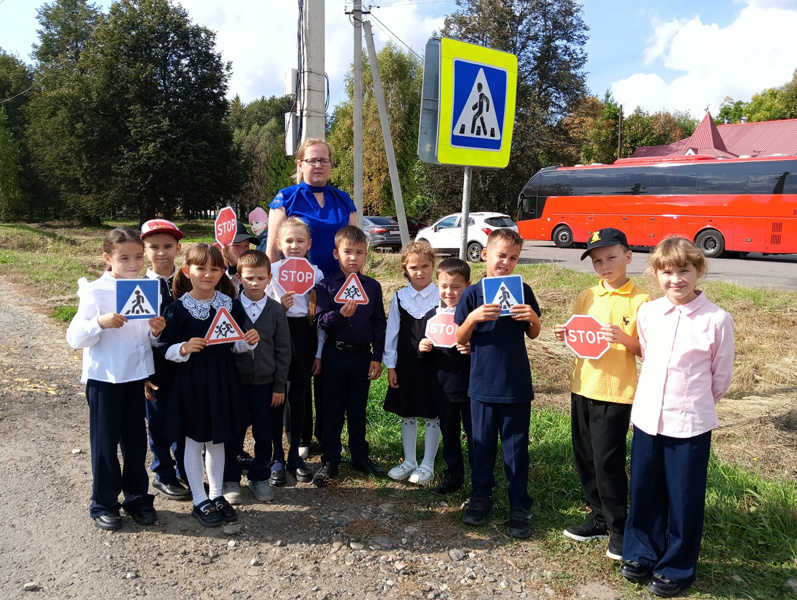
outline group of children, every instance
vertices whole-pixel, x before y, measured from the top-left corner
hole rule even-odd
[[[380,283],[362,273],[369,243],[360,228],[346,225],[336,233],[334,256],[341,270],[325,278],[316,267],[313,289],[305,294],[288,293],[278,284],[282,261],[272,265],[243,227],[233,244],[222,252],[208,243],[191,246],[180,269],[174,266],[183,235],[173,223],[160,219],[144,223],[141,235],[121,227],[107,234],[102,252],[109,270],[96,282],[79,281],[80,305],[66,335],[71,346],[84,349],[83,375],[89,407],[93,485],[90,514],[101,529],[120,528],[120,507],[141,525],[156,521],[145,465],[147,415],[156,489],[169,498],[193,500],[193,515],[205,527],[236,520],[235,504],[240,503],[241,453],[246,430],[251,424],[256,456],[248,466],[249,487],[257,501],[270,500],[286,469],[298,480],[323,487],[340,472],[342,427],[346,422],[352,467],[359,471],[425,486],[434,483],[434,462],[442,436],[445,471],[432,492],[448,495],[466,484],[461,437],[465,432],[472,487],[461,519],[468,525],[484,525],[493,510],[494,469],[500,437],[509,498],[508,536],[529,537],[532,500],[528,492],[530,406],[534,396],[525,339],[539,336],[541,311],[528,284],[508,312],[485,296],[482,285],[471,285],[469,265],[458,259],[445,259],[435,268],[435,253],[426,242],[410,243],[400,257],[408,285],[395,293],[386,317]],[[718,424],[714,406],[729,388],[733,357],[733,320],[695,288],[707,265],[700,250],[683,238],[667,238],[651,253],[650,266],[666,296],[653,302],[625,274],[632,257],[623,232],[611,228],[595,231],[581,260],[589,257],[601,282],[578,296],[573,313],[597,317],[610,348],[600,359],[577,359],[572,376],[572,437],[576,468],[590,515],[584,523],[566,528],[564,535],[579,541],[609,537],[608,557],[623,561],[620,574],[661,596],[674,596],[693,581],[700,542],[711,429]],[[381,376],[383,361],[388,370],[384,409],[400,417],[404,460],[387,472],[371,460],[365,433],[369,383]],[[114,280],[138,278],[146,255],[152,264],[146,276],[161,281],[161,317],[130,321],[115,312]],[[299,450],[309,378],[322,371],[324,401],[320,469],[313,474]],[[490,235],[482,254],[487,278],[512,275],[524,243],[513,229],[496,229]],[[298,218],[283,222],[277,235],[284,259],[306,257],[312,242],[310,229]],[[208,344],[205,333],[222,307],[242,326],[243,338],[231,344]],[[455,343],[437,347],[425,333],[430,320],[445,314],[457,325]],[[631,458],[631,503],[627,509],[626,437],[630,421],[634,431]],[[416,444],[419,419],[425,422],[424,457],[418,462]],[[289,405],[287,462],[282,447],[283,407]],[[566,325],[554,325],[555,336],[563,342],[568,334]],[[121,445],[125,465],[119,466],[116,445]],[[636,355],[644,359],[638,383]]]

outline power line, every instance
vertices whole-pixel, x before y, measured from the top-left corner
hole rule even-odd
[[[392,37],[403,45],[414,55],[420,60],[424,59],[411,47],[394,33],[380,20],[371,12],[370,16],[379,24],[381,29],[385,31]]]

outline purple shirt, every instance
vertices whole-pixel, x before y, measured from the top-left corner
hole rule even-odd
[[[381,284],[372,278],[358,274],[358,278],[369,300],[368,304],[358,305],[353,315],[347,318],[340,314],[341,303],[336,302],[334,298],[348,277],[339,268],[338,271],[320,281],[316,287],[317,296],[316,319],[317,326],[328,334],[325,344],[334,345],[336,341],[356,345],[373,345],[372,361],[382,362],[385,344],[386,319],[383,302]]]
[[[708,300],[701,291],[698,297],[685,305],[673,305],[667,297],[643,304],[639,310],[637,327],[644,361],[633,405],[631,417],[633,424],[649,435],[662,435],[678,438],[687,438],[700,435],[716,427],[719,423],[715,406],[730,387],[734,357],[734,323],[731,315]]]

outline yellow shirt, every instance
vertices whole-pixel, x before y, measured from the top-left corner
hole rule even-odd
[[[633,402],[638,376],[635,356],[621,344],[611,344],[609,349],[600,359],[576,359],[571,379],[572,383],[571,388],[572,392],[594,400],[628,404]],[[637,338],[637,314],[640,306],[651,298],[641,290],[630,280],[617,290],[605,289],[603,282],[582,292],[575,302],[574,315],[591,315],[603,324],[614,324],[620,326],[624,332]]]

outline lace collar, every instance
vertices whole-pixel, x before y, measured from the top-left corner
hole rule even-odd
[[[195,299],[188,293],[184,294],[180,299],[184,306],[192,317],[199,320],[206,320],[209,316],[211,307],[217,310],[222,307],[229,311],[232,307],[232,299],[219,291],[215,291],[213,298],[209,301],[204,301]]]

